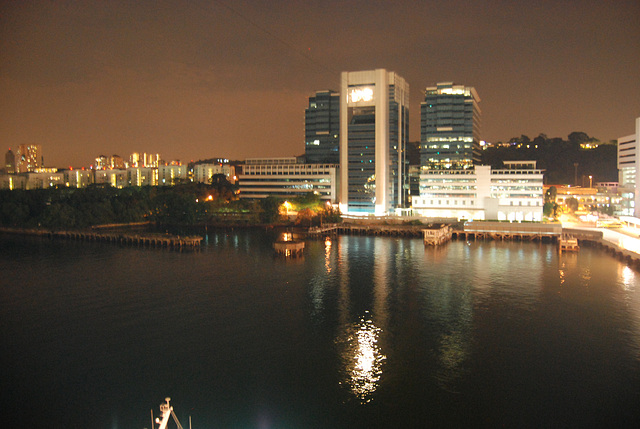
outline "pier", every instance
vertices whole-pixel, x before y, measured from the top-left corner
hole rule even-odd
[[[451,240],[453,234],[450,225],[441,224],[441,225],[434,226],[422,230],[423,234],[423,241],[425,245],[439,246]]]
[[[341,234],[352,235],[367,235],[384,236],[407,237],[422,237],[423,233],[424,225],[415,225],[391,224],[387,225],[383,224],[361,224],[344,223],[340,224],[326,224],[320,227],[310,227],[307,233],[310,236],[321,236]]]
[[[568,251],[572,251],[577,252],[580,248],[578,243],[578,239],[571,234],[563,233],[561,237],[558,240],[558,248],[559,252]]]
[[[274,249],[278,255],[288,257],[294,256],[293,257],[302,255],[305,247],[305,242],[303,241],[293,239],[293,234],[289,232],[285,232],[273,245]]]
[[[561,236],[563,229],[561,224],[525,223],[517,223],[490,221],[476,221],[466,223],[463,230],[454,230],[453,234],[455,238],[460,238],[476,240],[481,239],[528,241],[552,241],[556,240]]]
[[[116,243],[124,245],[132,245],[162,248],[183,249],[199,249],[203,238],[198,236],[196,237],[191,236],[187,237],[161,234],[138,234],[122,232],[71,231],[54,231],[35,229],[22,229],[0,228],[0,232],[6,233],[45,237],[50,238],[64,239],[95,242],[101,242]]]

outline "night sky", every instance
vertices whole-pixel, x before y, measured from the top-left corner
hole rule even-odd
[[[422,1],[172,1],[10,1],[0,1],[0,150],[15,149],[22,143],[42,144],[46,166],[89,166],[99,154],[128,156],[133,151],[160,153],[165,160],[194,160],[215,157],[242,159],[249,157],[292,156],[304,153],[304,113],[308,96],[321,89],[339,89],[340,72],[384,68],[405,78],[411,87],[411,140],[419,140],[419,106],[425,87],[444,80],[475,87],[481,99],[482,120],[481,137],[489,142],[504,141],[521,134],[566,138],[572,131],[581,131],[605,141],[634,133],[634,119],[640,115],[640,1]]]

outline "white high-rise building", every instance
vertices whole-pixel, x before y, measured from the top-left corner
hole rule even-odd
[[[404,79],[393,72],[389,72],[384,69],[343,73],[341,77],[340,126],[340,173],[341,177],[340,208],[343,213],[386,215],[398,208],[405,207],[408,187],[408,162],[405,149],[408,140],[409,86]]]

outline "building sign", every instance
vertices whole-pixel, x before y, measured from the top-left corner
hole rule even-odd
[[[360,102],[368,102],[373,101],[373,88],[368,86],[361,86],[359,87],[354,87],[350,88],[349,95],[349,101],[353,103]]]

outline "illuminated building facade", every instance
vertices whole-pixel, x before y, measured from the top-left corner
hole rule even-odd
[[[211,183],[211,178],[217,174],[224,174],[229,182],[234,183],[235,169],[233,165],[228,164],[229,160],[225,159],[218,163],[203,163],[194,165],[193,172],[194,182],[205,183]]]
[[[133,152],[130,157],[129,167],[135,168],[140,167],[147,167],[145,168],[155,167],[157,168],[161,163],[161,159],[159,154],[153,154],[141,153]]]
[[[321,200],[333,203],[338,202],[338,164],[315,164],[301,163],[295,156],[286,158],[273,158],[247,159],[244,165],[240,166],[238,174],[239,197],[245,199],[265,198],[269,196],[275,196],[285,198],[292,198],[312,193],[318,195]]]
[[[140,154],[136,152],[135,152],[130,155],[129,162],[129,167],[131,167],[136,168],[143,165],[143,163],[141,160]]]
[[[420,176],[420,196],[412,199],[414,214],[429,217],[477,220],[542,221],[544,200],[543,179],[543,171],[536,168],[535,161],[524,162],[520,161],[515,162],[505,161],[505,169],[492,170],[490,166],[477,166],[467,169],[441,169],[423,170]]]
[[[420,149],[421,167],[431,169],[467,169],[480,162],[480,139],[479,135],[480,119],[480,110],[478,106],[480,99],[474,88],[447,82],[439,83],[433,87],[427,87],[425,91],[425,100],[421,104],[421,142]]]
[[[385,215],[406,205],[408,163],[405,149],[408,139],[409,111],[409,86],[402,77],[393,72],[387,72],[384,68],[369,71],[343,72],[341,77],[340,118],[340,166],[341,186],[340,209],[343,213]]]
[[[95,162],[95,166],[96,170],[109,169],[126,169],[125,161],[118,155],[115,154],[109,157],[102,155],[96,158]]]
[[[6,173],[11,174],[15,173],[16,169],[15,159],[15,155],[10,148],[5,155],[5,163],[4,168]]]
[[[102,170],[108,168],[109,168],[108,161],[108,157],[104,155],[99,155],[95,160],[95,169],[98,170]]]
[[[26,175],[6,174],[0,174],[0,189],[12,190],[19,189],[27,189],[27,179]]]
[[[116,154],[113,154],[109,159],[109,164],[110,168],[117,169],[124,169],[127,167],[123,158]]]
[[[640,174],[638,174],[638,168],[640,165],[640,151],[638,147],[640,143],[640,116],[635,123],[635,133],[618,139],[618,155],[617,159],[619,175],[619,191],[627,202],[627,207],[623,214],[628,215],[632,214],[636,217],[640,217]]]
[[[36,172],[30,172],[26,174],[27,180],[26,189],[30,190],[33,189],[42,189],[51,187],[59,185],[64,185],[64,174],[62,173],[55,172],[55,169],[45,169],[43,168]]]
[[[71,169],[63,171],[64,179],[65,186],[75,188],[84,188],[86,187],[94,182],[94,172],[89,170],[79,169]]]
[[[339,158],[340,102],[340,94],[329,90],[316,92],[315,96],[309,98],[309,102],[308,107],[305,111],[305,155],[307,163],[315,163],[336,164],[340,162]]]
[[[96,170],[94,174],[94,180],[96,184],[108,184],[113,187],[120,189],[124,187],[128,186],[127,170],[121,169],[109,169],[105,170]]]
[[[126,170],[127,174],[127,181],[130,186],[157,186],[158,182],[158,169],[156,168],[137,167],[137,168],[131,167]]]
[[[182,181],[187,181],[187,166],[176,164],[172,164],[170,165],[162,165],[158,167],[158,185],[163,186],[170,186]]]
[[[16,173],[32,172],[41,167],[42,151],[42,146],[33,144],[20,144],[16,159]]]
[[[621,211],[624,209],[622,196],[617,193],[617,188],[613,186],[606,186],[606,184],[598,183],[596,187],[587,187],[587,188],[572,186],[555,186],[556,190],[556,203],[569,209],[568,201],[573,198],[577,201],[578,205],[577,211],[591,212],[595,210],[602,210],[612,206],[614,214],[623,215],[628,212]],[[545,191],[551,186],[545,186]]]
[[[618,138],[618,146],[617,161],[619,177],[619,185],[622,187],[635,187],[636,165],[636,156],[637,152],[636,145],[636,134]]]

